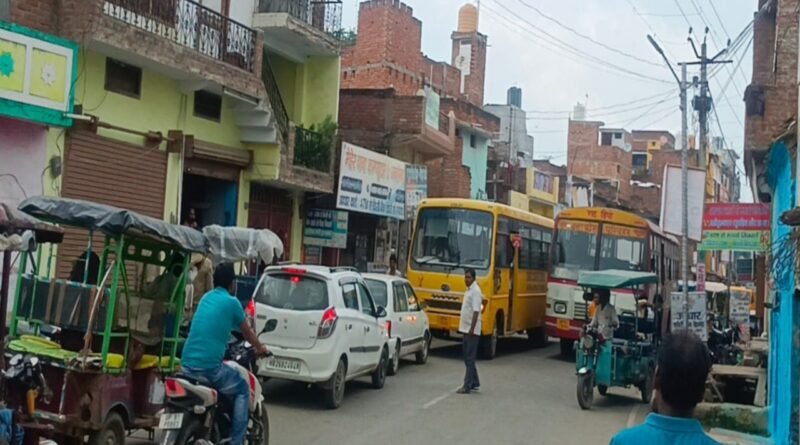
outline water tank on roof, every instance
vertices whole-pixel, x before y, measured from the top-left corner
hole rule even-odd
[[[470,33],[477,32],[478,28],[478,23],[479,13],[477,7],[472,4],[466,4],[459,9],[458,18],[458,27],[457,31],[460,33]]]
[[[574,106],[573,111],[572,120],[577,121],[585,121],[586,119],[586,108],[583,104],[579,103],[578,103]]]

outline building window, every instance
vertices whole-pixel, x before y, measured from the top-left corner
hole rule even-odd
[[[632,159],[632,163],[634,168],[638,167],[642,167],[646,168],[647,166],[647,154],[641,153],[643,154],[634,153]]]
[[[622,133],[616,132],[618,133],[614,133],[614,139],[622,139]]]
[[[106,62],[105,85],[105,90],[129,96],[138,99],[141,95],[142,69],[107,57]]]
[[[471,134],[469,135],[470,141],[470,147],[472,148],[476,148],[477,146],[477,138],[475,134]]]
[[[608,146],[612,145],[612,133],[602,133],[601,136],[601,145],[604,146]]]
[[[745,89],[746,117],[753,116],[763,116],[765,111],[765,97],[763,88],[759,86],[750,86]]]
[[[219,95],[203,90],[197,90],[194,95],[194,115],[203,118],[219,122],[221,119],[222,97]]]

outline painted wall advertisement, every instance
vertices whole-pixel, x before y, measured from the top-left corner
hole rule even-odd
[[[316,246],[343,249],[347,248],[348,218],[348,212],[323,209],[310,209],[305,220],[303,243],[309,246]]]
[[[688,292],[688,301],[689,319],[688,329],[699,337],[704,341],[707,341],[706,306],[706,297],[705,292]],[[673,332],[687,328],[686,321],[686,308],[684,296],[682,292],[673,292],[671,295],[671,305],[670,309],[671,321],[671,329]]]
[[[406,217],[413,220],[414,213],[422,200],[427,199],[428,181],[428,174],[426,166],[416,165],[407,165],[406,168]]]
[[[770,235],[771,217],[770,208],[768,204],[716,203],[708,203],[706,207],[703,218],[703,238],[698,250],[727,250],[753,252],[766,252],[770,246]]]
[[[405,183],[406,163],[345,142],[342,146],[339,185],[337,195],[337,205],[339,209],[350,210],[403,220],[406,212],[405,206],[406,198]]]

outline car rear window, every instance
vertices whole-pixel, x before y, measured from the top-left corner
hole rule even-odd
[[[388,300],[387,289],[387,285],[383,282],[379,280],[369,279],[365,279],[367,287],[371,294],[376,305],[386,308]]]
[[[324,281],[306,276],[286,274],[270,274],[265,279],[255,296],[257,302],[276,308],[301,311],[325,310],[329,306],[329,300],[327,286]]]

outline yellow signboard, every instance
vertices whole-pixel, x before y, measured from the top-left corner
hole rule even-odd
[[[591,223],[579,221],[574,221],[562,219],[559,219],[558,226],[558,230],[566,230],[576,232],[580,232],[595,235],[599,232],[599,225],[595,223]]]
[[[646,229],[649,227],[645,219],[633,214],[615,209],[605,208],[574,208],[563,210],[558,216],[562,218],[585,220],[603,222],[608,222],[616,224],[641,228]]]
[[[647,230],[634,228],[630,227],[619,226],[611,224],[605,224],[603,227],[603,234],[619,237],[632,238],[642,239],[647,237]]]

